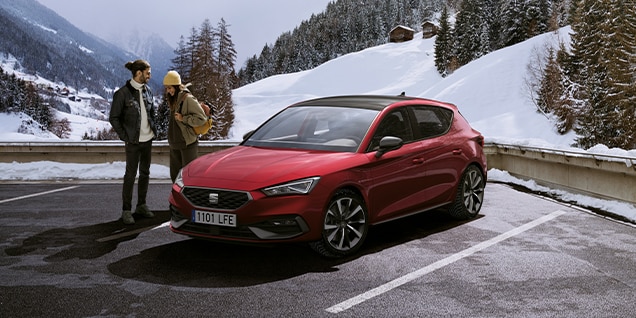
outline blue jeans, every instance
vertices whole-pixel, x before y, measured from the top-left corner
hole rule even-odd
[[[151,141],[143,142],[138,144],[126,143],[125,149],[126,153],[126,169],[124,179],[122,194],[123,205],[121,209],[130,211],[132,207],[132,201],[133,191],[137,170],[139,170],[138,189],[138,196],[137,207],[146,203],[146,198],[148,190],[151,160],[151,156],[152,140]]]

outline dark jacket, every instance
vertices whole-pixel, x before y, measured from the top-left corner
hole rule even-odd
[[[132,86],[129,80],[126,85],[118,89],[114,94],[110,112],[109,120],[113,128],[121,140],[126,142],[135,144],[139,143],[141,121],[141,117],[139,99],[139,91]],[[157,132],[155,122],[154,100],[151,90],[146,86],[142,93],[149,124],[155,136],[157,136]]]

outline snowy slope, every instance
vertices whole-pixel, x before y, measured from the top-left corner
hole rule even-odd
[[[456,104],[467,119],[491,141],[498,140],[526,143],[553,144],[567,147],[574,142],[574,134],[562,135],[558,134],[549,119],[537,111],[524,88],[526,69],[533,52],[549,43],[557,43],[557,37],[568,39],[569,28],[565,28],[558,34],[550,33],[539,36],[517,45],[494,52],[466,65],[444,79],[437,73],[434,63],[434,39],[422,39],[417,36],[414,40],[403,43],[390,43],[343,56],[308,71],[271,77],[234,90],[236,122],[231,132],[231,138],[237,140],[245,133],[285,106],[304,99],[331,95],[354,94],[385,94],[396,95],[404,91],[407,95],[438,99]]]

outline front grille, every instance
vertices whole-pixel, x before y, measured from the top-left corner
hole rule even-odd
[[[191,187],[185,187],[182,191],[182,193],[185,197],[193,206],[212,209],[225,210],[231,211],[239,208],[251,200],[251,195],[247,192],[205,188]]]

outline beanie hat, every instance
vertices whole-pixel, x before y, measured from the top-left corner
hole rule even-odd
[[[181,78],[179,74],[175,71],[169,71],[165,76],[163,80],[163,84],[167,86],[177,85],[181,85]]]

